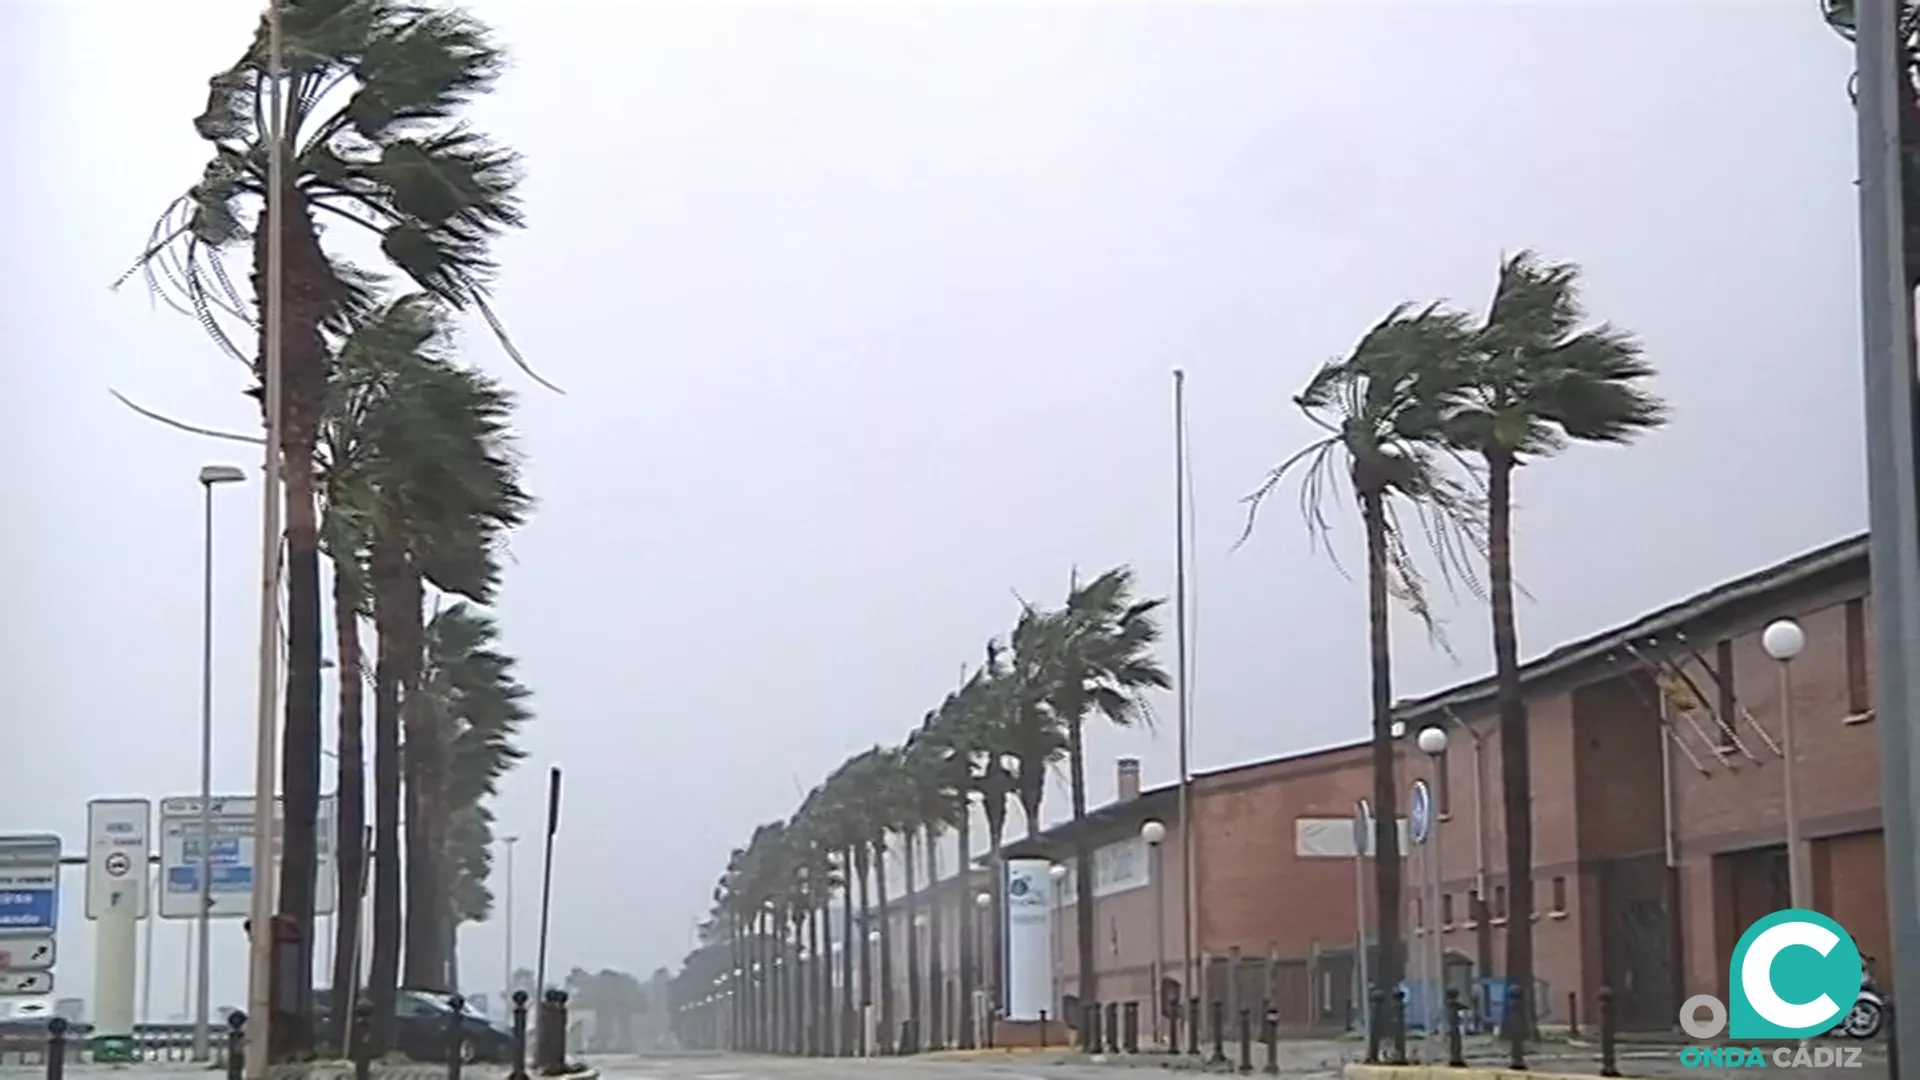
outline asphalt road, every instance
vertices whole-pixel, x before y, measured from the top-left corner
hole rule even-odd
[[[817,1059],[728,1056],[643,1057],[594,1059],[606,1080],[862,1080],[1107,1080],[1201,1075],[1190,1070],[1176,1071],[1138,1063],[1071,1061],[1039,1054],[984,1057],[970,1060],[888,1059]],[[1280,1069],[1287,1076],[1331,1080],[1339,1075],[1339,1054],[1317,1045],[1296,1045],[1283,1055]]]

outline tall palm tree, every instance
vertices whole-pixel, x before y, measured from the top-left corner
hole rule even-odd
[[[1379,987],[1396,988],[1404,976],[1398,810],[1394,771],[1392,659],[1389,625],[1390,601],[1398,598],[1437,636],[1427,577],[1415,561],[1408,541],[1410,528],[1439,554],[1439,571],[1450,581],[1456,573],[1473,584],[1470,556],[1479,550],[1477,506],[1471,490],[1442,469],[1443,393],[1428,384],[1430,357],[1456,353],[1468,331],[1463,318],[1434,306],[1420,311],[1403,304],[1365,333],[1351,354],[1323,365],[1293,402],[1323,435],[1276,466],[1250,497],[1245,542],[1263,502],[1281,483],[1299,473],[1301,513],[1316,544],[1326,542],[1331,528],[1323,501],[1343,477],[1359,507],[1366,545],[1376,894],[1379,948]]]
[[[1004,761],[1011,763],[1014,796],[1021,808],[1027,835],[1036,836],[1042,831],[1041,813],[1050,768],[1067,755],[1066,735],[1059,717],[1046,705],[1050,620],[1039,608],[1026,605],[1010,635],[1007,649],[990,654],[995,661],[1004,660],[1005,666],[995,677],[1001,721],[1001,749]]]
[[[1161,631],[1155,613],[1164,599],[1135,599],[1133,571],[1123,565],[1070,588],[1064,607],[1043,615],[1044,705],[1064,726],[1074,821],[1081,822],[1086,816],[1084,728],[1087,720],[1102,717],[1121,728],[1149,722],[1150,716],[1141,693],[1170,686],[1169,676],[1152,653]],[[1093,903],[1092,849],[1084,829],[1074,829],[1079,996],[1082,1001],[1098,1001]]]
[[[1450,446],[1479,457],[1485,468],[1488,571],[1511,918],[1507,922],[1507,980],[1528,994],[1522,999],[1531,1007],[1533,881],[1530,746],[1515,614],[1512,545],[1512,488],[1518,467],[1558,454],[1574,442],[1625,444],[1666,423],[1666,405],[1642,384],[1656,373],[1631,334],[1609,324],[1589,324],[1579,293],[1579,266],[1545,261],[1525,250],[1502,261],[1496,288],[1483,322],[1462,348],[1432,357],[1431,369],[1446,382],[1445,438]],[[1504,1013],[1508,1035],[1528,1030],[1524,1008]]]
[[[464,104],[491,89],[503,61],[483,25],[458,12],[392,0],[284,0],[281,23],[286,62],[281,116],[272,121],[265,21],[240,61],[211,80],[208,104],[194,125],[213,153],[199,180],[163,214],[138,262],[153,288],[204,324],[230,353],[252,364],[266,353],[264,339],[245,349],[228,337],[222,322],[240,322],[263,336],[267,324],[233,285],[224,259],[237,248],[249,252],[255,296],[265,297],[266,231],[247,222],[262,219],[272,155],[286,161],[285,187],[275,196],[284,212],[283,364],[279,447],[286,485],[287,661],[282,774],[285,812],[278,910],[304,928],[312,927],[321,755],[321,617],[316,449],[323,420],[330,355],[325,337],[365,303],[364,280],[328,254],[320,240],[319,217],[376,234],[384,257],[417,285],[452,305],[487,311],[488,247],[497,234],[522,223],[515,198],[516,158],[457,120]],[[295,974],[285,976],[294,986],[311,987],[311,934],[306,934]],[[281,147],[268,145],[277,127]]]
[[[1006,992],[1003,964],[1005,953],[1005,859],[1002,851],[1009,808],[1017,786],[1011,750],[1018,685],[1005,668],[1005,649],[996,641],[987,642],[985,664],[973,674],[963,689],[962,724],[966,733],[964,743],[970,763],[970,788],[979,798],[987,830],[992,885],[985,923],[976,930],[982,937],[977,954],[988,956],[979,975],[989,980],[996,998]]]
[[[493,815],[486,802],[497,794],[498,782],[526,756],[514,738],[531,714],[526,704],[530,694],[514,673],[515,661],[499,648],[497,621],[466,602],[457,602],[437,613],[426,628],[426,661],[421,686],[422,709],[443,747],[445,784],[431,812],[447,824],[439,841],[444,865],[440,948],[443,986],[459,988],[456,948],[458,926],[491,917],[493,897],[487,885],[492,865]]]
[[[926,925],[926,966],[927,980],[926,1029],[920,1035],[923,1048],[937,1049],[946,1047],[946,1003],[944,960],[945,910],[939,899],[941,880],[939,855],[945,833],[966,829],[958,802],[964,790],[961,772],[964,764],[955,760],[950,746],[937,728],[937,713],[929,712],[905,743],[903,757],[916,798],[915,817],[919,823],[926,876],[924,895],[916,898],[916,906],[924,910]]]

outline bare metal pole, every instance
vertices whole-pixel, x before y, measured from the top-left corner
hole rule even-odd
[[[1902,0],[1860,0],[1856,5],[1856,46],[1863,352],[1872,586],[1876,627],[1877,713],[1882,742],[1882,797],[1889,926],[1895,972],[1920,973],[1920,883],[1914,848],[1920,841],[1920,805],[1914,777],[1920,770],[1920,743],[1913,738],[1918,701],[1913,680],[1920,672],[1920,478],[1916,475],[1912,296],[1905,267],[1900,115],[1902,79],[1908,78],[1899,20]],[[1894,1038],[1909,1047],[1920,1046],[1920,1008],[1896,1009]],[[1920,1055],[1908,1053],[1899,1080],[1920,1076]]]
[[[278,715],[279,711],[279,603],[281,564],[281,473],[279,462],[282,402],[284,243],[285,112],[282,79],[284,66],[281,0],[269,0],[267,11],[268,177],[264,218],[267,235],[263,324],[265,328],[262,369],[265,434],[262,516],[260,622],[258,670],[253,875],[250,910],[249,1021],[246,1027],[245,1069],[247,1080],[267,1080],[271,1044],[271,987],[274,940],[273,928]]]
[[[514,928],[515,858],[515,846],[519,840],[519,836],[507,836],[502,838],[505,846],[505,894],[503,898],[504,948],[505,977],[502,984],[510,998],[514,987]]]
[[[1187,588],[1186,423],[1184,397],[1184,371],[1176,369],[1173,373],[1175,452],[1176,574],[1175,648],[1177,697],[1176,701],[1179,786],[1178,805],[1180,824],[1183,902],[1182,952],[1183,996],[1190,998],[1196,991],[1195,969],[1198,890],[1191,802],[1191,729],[1187,623],[1188,605]],[[1156,986],[1153,990],[1157,1000],[1161,989]]]

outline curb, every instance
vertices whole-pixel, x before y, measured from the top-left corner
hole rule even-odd
[[[1410,1065],[1378,1065],[1362,1063],[1348,1063],[1343,1069],[1344,1080],[1595,1080],[1591,1074],[1572,1074],[1471,1065],[1461,1068],[1439,1065],[1414,1064]]]

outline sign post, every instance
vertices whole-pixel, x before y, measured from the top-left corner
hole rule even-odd
[[[1356,893],[1357,930],[1356,967],[1358,982],[1357,999],[1363,1037],[1369,1036],[1373,1020],[1371,1004],[1371,985],[1369,977],[1369,944],[1366,875],[1366,861],[1373,846],[1373,817],[1370,802],[1363,797],[1357,801],[1353,824],[1353,841]]]
[[[1409,831],[1414,845],[1421,849],[1426,880],[1421,885],[1422,905],[1427,911],[1427,925],[1423,928],[1429,938],[1430,946],[1422,951],[1422,965],[1432,982],[1422,986],[1422,1015],[1426,1038],[1431,1044],[1438,1035],[1441,987],[1444,981],[1444,955],[1440,925],[1441,885],[1438,833],[1435,827],[1436,810],[1430,785],[1424,780],[1414,780],[1410,796]]]
[[[93,1026],[90,1048],[94,1062],[127,1063],[136,1060],[133,1036],[138,948],[138,921],[147,912],[151,805],[146,799],[100,799],[88,803],[88,832],[86,898],[87,917],[94,921],[96,942]]]
[[[0,837],[0,998],[50,995],[54,990],[61,840],[55,835],[13,835]]]
[[[254,799],[248,796],[214,797],[207,805],[203,821],[202,800],[197,795],[161,799],[159,818],[161,878],[160,916],[169,919],[199,919],[202,909],[201,869],[203,844],[210,881],[205,895],[207,916],[214,919],[243,919],[249,916],[254,883],[263,879],[271,883],[279,854],[279,813],[269,856],[262,867],[255,836]],[[336,797],[329,794],[320,799],[316,857],[315,916],[333,915],[336,903]]]

